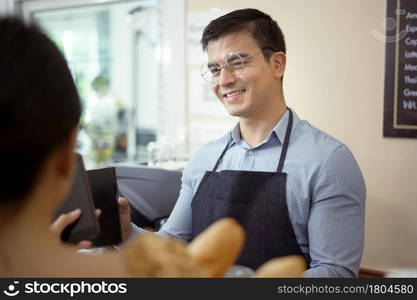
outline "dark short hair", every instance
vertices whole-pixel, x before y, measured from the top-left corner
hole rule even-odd
[[[203,51],[207,51],[208,43],[229,34],[241,32],[247,30],[258,44],[261,49],[270,49],[276,52],[280,51],[286,54],[286,46],[284,36],[276,21],[275,21],[268,15],[256,9],[246,9],[236,10],[211,21],[204,30],[201,41]],[[265,59],[268,59],[272,53],[271,51],[263,51]]]
[[[14,17],[0,18],[0,150],[2,177],[0,193],[0,205],[24,198],[32,189],[39,175],[45,160],[57,146],[63,143],[78,124],[81,112],[80,100],[70,72],[63,56],[53,42],[34,25],[27,25]]]

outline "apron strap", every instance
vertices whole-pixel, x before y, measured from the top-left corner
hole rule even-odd
[[[281,173],[283,168],[284,163],[286,156],[289,143],[290,136],[292,128],[293,120],[293,115],[290,109],[287,108],[289,112],[289,118],[287,126],[286,133],[282,150],[279,162],[277,169],[277,173]]]
[[[227,143],[226,146],[222,152],[220,156],[216,162],[216,163],[212,171],[213,172],[215,172],[224,155],[228,148],[230,143],[230,138],[229,138]]]

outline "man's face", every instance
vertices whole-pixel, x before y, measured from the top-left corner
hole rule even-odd
[[[236,75],[226,68],[222,69],[220,74],[218,83],[212,85],[212,89],[223,104],[230,115],[246,118],[259,118],[277,102],[276,98],[280,88],[280,78],[276,71],[276,67],[272,61],[270,63],[265,61],[263,54],[257,43],[247,31],[234,34],[230,34],[208,43],[208,60],[209,64],[215,63],[220,66],[224,64],[224,58],[232,52],[239,54],[243,57],[250,56],[245,62],[245,66],[243,70]]]

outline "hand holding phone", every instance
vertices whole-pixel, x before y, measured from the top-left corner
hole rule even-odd
[[[62,214],[51,224],[50,229],[51,233],[55,235],[59,238],[60,238],[62,233],[67,226],[75,222],[81,215],[81,209],[77,209],[73,211],[65,214]],[[87,249],[91,247],[93,242],[89,241],[84,241],[84,240],[79,242],[78,241],[77,248],[82,249]]]
[[[62,204],[55,213],[54,219],[57,219],[61,215],[70,213],[77,209],[80,209],[80,217],[74,222],[65,228],[61,234],[61,240],[72,243],[78,243],[81,241],[86,241],[93,240],[99,233],[100,228],[95,213],[95,207],[91,191],[90,186],[81,155],[76,154],[76,164],[73,182],[69,194]],[[58,220],[51,226],[53,227]]]

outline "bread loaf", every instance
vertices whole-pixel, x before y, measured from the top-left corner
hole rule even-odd
[[[303,256],[297,255],[290,255],[286,256],[272,259],[262,265],[257,269],[254,277],[282,278],[297,277],[302,277],[303,272],[307,269],[307,265],[305,260]]]
[[[232,218],[224,218],[214,223],[194,239],[186,248],[188,254],[197,262],[207,268],[211,276],[216,277],[222,277],[230,267],[234,263],[241,251],[245,240],[245,233],[242,227]]]
[[[209,272],[204,267],[193,260],[187,252],[184,244],[176,240],[170,238],[162,237],[150,233],[148,234],[142,234],[133,240],[124,248],[122,252],[129,274],[135,277],[209,277]]]

